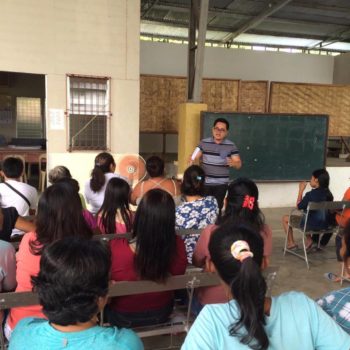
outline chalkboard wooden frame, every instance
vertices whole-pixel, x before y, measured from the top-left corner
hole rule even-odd
[[[235,142],[240,152],[243,165],[241,170],[230,169],[230,178],[232,179],[243,176],[248,177],[259,182],[292,182],[309,180],[311,176],[312,171],[318,168],[324,168],[326,163],[326,149],[328,136],[329,116],[324,114],[313,115],[309,114],[279,113],[256,113],[234,112],[206,112],[201,112],[201,138],[205,138],[211,136],[211,130],[215,119],[221,117],[227,119],[230,124],[230,129],[227,138]],[[273,129],[281,130],[288,135],[293,135],[288,139],[280,138],[279,141],[283,145],[276,149],[276,141],[273,137],[257,139],[253,137],[245,142],[242,141],[243,134],[236,134],[241,130],[248,130],[244,123],[251,123],[255,121],[257,123],[249,125],[249,132],[254,129],[252,125],[256,128],[257,135],[264,130],[262,123],[274,124]],[[248,153],[255,150],[259,155],[260,159],[254,158],[256,164],[260,161],[259,167],[252,164],[252,153]],[[274,131],[268,125],[265,132],[268,134]],[[304,153],[303,147],[314,150],[310,153]],[[277,154],[284,147],[285,154]],[[299,140],[303,141],[302,146],[298,147]],[[314,125],[318,127],[312,132]],[[265,140],[263,144],[259,144],[261,140]],[[290,144],[294,145],[291,151]],[[296,136],[296,129],[299,133]],[[306,124],[305,128],[301,127]],[[307,136],[308,138],[302,139]]]

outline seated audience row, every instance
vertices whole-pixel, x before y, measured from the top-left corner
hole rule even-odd
[[[130,330],[99,326],[97,314],[106,306],[109,283],[110,261],[111,263],[110,253],[103,243],[76,237],[70,237],[55,242],[47,246],[43,250],[40,262],[40,273],[32,278],[33,289],[38,293],[43,312],[47,319],[29,317],[21,320],[16,327],[12,335],[9,350],[35,349],[39,350],[54,349],[65,349],[78,350],[82,349],[99,350],[143,350],[142,343],[135,333]]]

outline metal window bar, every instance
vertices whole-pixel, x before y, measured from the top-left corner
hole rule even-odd
[[[68,76],[68,103],[69,107],[68,111],[69,121],[69,148],[72,150],[90,150],[109,149],[109,129],[110,113],[109,108],[110,84],[108,78],[82,77]]]

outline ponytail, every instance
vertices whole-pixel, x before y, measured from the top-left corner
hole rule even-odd
[[[98,154],[95,159],[95,165],[91,173],[90,187],[93,192],[97,192],[101,190],[105,183],[105,173],[107,173],[111,171],[111,165],[115,165],[115,163],[114,159],[112,155],[106,152],[101,152],[103,153]]]
[[[105,174],[102,170],[100,166],[95,165],[95,166],[91,173],[90,186],[90,187],[93,192],[97,192],[101,190],[105,183]]]
[[[260,269],[263,257],[263,241],[260,234],[242,225],[238,226],[228,223],[216,229],[212,235],[209,244],[209,250],[211,258],[222,280],[230,287],[232,295],[239,307],[239,318],[229,326],[229,335],[239,338],[241,343],[248,346],[254,350],[267,350],[269,345],[269,340],[263,325],[266,325],[264,311],[265,297],[267,286]]]
[[[240,308],[240,317],[238,321],[230,326],[230,335],[241,337],[240,342],[251,347],[253,349],[259,350],[268,348],[269,342],[264,326],[266,324],[264,310],[265,296],[267,288],[265,280],[261,273],[260,268],[252,258],[247,258],[242,262],[241,267],[233,283],[231,283],[231,291]],[[243,326],[248,332],[242,335],[240,330]],[[254,339],[256,340],[258,344],[253,345]]]

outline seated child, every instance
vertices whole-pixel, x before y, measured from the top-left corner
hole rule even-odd
[[[265,224],[265,218],[259,207],[258,202],[259,194],[257,186],[252,180],[245,178],[238,178],[229,185],[226,201],[226,208],[225,213],[220,223],[220,226],[229,223],[235,223],[252,227],[255,231],[259,232],[263,239],[264,245],[262,268],[268,267],[269,263],[269,258],[272,252],[272,232],[269,226]],[[220,285],[217,286],[197,288],[194,300],[194,312],[198,313],[204,305],[214,303],[221,303],[227,301],[227,296],[224,288]],[[211,235],[218,226],[214,225],[208,225],[202,232],[194,251],[193,260],[194,265],[200,267],[208,268],[208,264],[211,260],[208,247]]]
[[[303,198],[303,193],[307,185],[306,181],[299,184],[299,190],[297,200],[297,208],[300,210],[306,210],[309,202],[314,202],[333,201],[333,196],[329,189],[329,182],[330,180],[328,172],[324,169],[318,169],[313,172],[311,177],[310,184],[312,190],[306,193]],[[310,212],[307,224],[307,229],[314,230],[320,230],[329,227],[332,223],[332,215],[327,211],[318,210]],[[289,220],[289,215],[284,215],[282,221],[285,232],[288,236],[287,249],[297,249],[298,247],[294,240],[292,228],[288,226]],[[319,235],[313,235],[313,237],[307,234],[306,243],[306,249],[308,250],[312,248],[314,242],[318,242]],[[300,227],[303,227],[304,223],[301,216],[292,216],[291,219],[294,226],[300,225]],[[329,241],[332,234],[324,234],[320,242],[321,246],[325,246]]]
[[[133,216],[129,206],[130,186],[125,180],[118,178],[111,178],[108,183],[106,189],[103,203],[97,214],[97,221],[99,229],[104,234],[111,234],[116,233],[120,234],[124,233],[131,232]]]
[[[169,276],[184,274],[187,263],[185,247],[182,239],[175,234],[175,205],[172,196],[164,190],[158,189],[152,189],[145,193],[136,211],[131,240],[121,239],[115,239],[110,241],[112,257],[111,279],[115,281],[126,281],[149,280],[161,283],[165,282]],[[109,323],[120,327],[133,327],[149,325],[165,322],[173,311],[174,295],[173,291],[167,291],[148,293],[139,292],[143,294],[121,296],[113,298],[106,309],[106,315]]]
[[[77,238],[70,237],[55,242],[45,248],[40,261],[40,271],[37,277],[32,277],[33,288],[39,294],[39,300],[47,319],[30,317],[21,320],[16,327],[12,334],[9,349],[13,350],[32,349],[40,350],[49,349],[68,349],[110,350],[114,349],[133,350],[143,349],[143,345],[135,333],[130,330],[99,326],[97,315],[104,307],[106,303],[109,283],[110,253],[103,243]]]
[[[26,216],[35,214],[38,200],[38,196],[36,188],[20,181],[21,176],[25,170],[21,159],[13,157],[9,157],[3,161],[1,174],[4,178],[6,182],[0,183],[0,205],[2,208],[15,207],[19,216]],[[24,235],[23,231],[14,228],[12,235]]]
[[[186,201],[176,207],[176,229],[203,229],[211,224],[215,224],[219,213],[219,210],[216,198],[212,196],[205,196],[204,193],[205,174],[202,168],[196,165],[192,165],[186,169],[181,186],[181,192],[185,200]],[[192,257],[195,246],[199,237],[197,234],[191,234],[184,237],[188,261],[188,263],[192,264]]]
[[[199,349],[203,350],[240,349],[281,350],[350,349],[350,336],[312,300],[302,293],[298,292],[288,292],[272,298],[265,297],[267,287],[264,278],[261,273],[261,267],[263,256],[263,239],[259,233],[244,226],[227,223],[219,227],[210,238],[209,249],[211,260],[208,267],[210,271],[217,271],[226,291],[227,297],[227,303],[206,305],[198,316],[186,337],[182,350]]]

